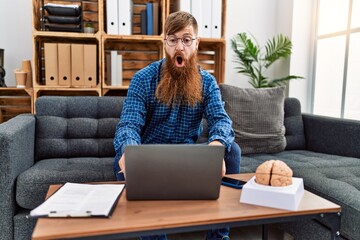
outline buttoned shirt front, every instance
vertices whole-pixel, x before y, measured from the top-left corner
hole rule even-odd
[[[127,145],[144,144],[192,144],[196,142],[202,131],[201,121],[204,116],[207,120],[209,131],[209,142],[216,140],[220,141],[229,151],[231,143],[234,139],[234,133],[231,125],[232,123],[224,108],[219,88],[214,77],[209,73],[201,69],[199,70],[202,77],[202,101],[193,107],[186,104],[181,104],[168,106],[158,101],[155,97],[155,91],[160,79],[161,66],[167,59],[163,59],[149,65],[135,74],[131,81],[121,114],[120,120],[117,126],[114,141],[114,147],[117,154],[117,160],[119,159]]]

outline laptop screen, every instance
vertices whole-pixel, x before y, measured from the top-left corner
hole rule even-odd
[[[222,173],[222,163],[225,151],[225,146],[213,146],[198,144],[152,144],[150,145],[140,145],[128,146],[125,148],[126,184],[126,195],[128,200],[182,200],[186,199],[190,200],[203,199],[217,199],[219,195]]]

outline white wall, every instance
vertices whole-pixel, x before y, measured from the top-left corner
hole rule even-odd
[[[314,39],[313,32],[309,30],[314,28],[315,12],[315,7],[316,1],[310,0],[294,0],[293,22],[292,33],[293,53],[291,58],[290,69],[291,74],[303,76],[304,79],[292,81],[289,87],[289,96],[291,96],[299,99],[301,103],[303,112],[311,112],[313,84],[314,79],[312,78],[313,64]]]
[[[226,30],[226,39],[227,43],[226,48],[226,60],[225,79],[225,83],[241,87],[252,87],[246,78],[237,72],[235,63],[234,62],[234,54],[231,48],[231,39],[238,33],[245,32],[254,35],[261,47],[265,44],[268,38],[272,37],[276,31],[277,17],[276,19],[277,11],[277,0],[227,0]]]
[[[268,77],[278,77],[291,74],[305,77],[305,79],[299,80],[291,80],[289,86],[289,96],[298,98],[301,102],[303,112],[310,112],[311,87],[312,61],[312,39],[311,32],[314,4],[314,0],[227,0],[226,38],[227,42],[226,60],[225,83],[241,87],[251,87],[246,78],[235,71],[234,55],[231,46],[230,40],[236,33],[245,32],[253,34],[259,42],[260,46],[264,46],[267,40],[280,33],[287,35],[291,38],[293,45],[293,53],[290,59],[278,61],[266,74]]]
[[[32,0],[0,0],[0,32],[1,30],[0,39],[0,48],[4,49],[4,67],[6,71],[5,82],[8,86],[15,86],[15,78],[13,70],[17,68],[21,68],[22,60],[24,59],[28,59],[32,60],[32,19]]]

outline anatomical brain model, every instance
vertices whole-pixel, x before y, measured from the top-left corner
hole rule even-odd
[[[264,185],[279,186],[287,186],[292,184],[292,179],[293,173],[291,169],[287,164],[280,160],[268,160],[263,163],[257,167],[256,172],[256,183]]]

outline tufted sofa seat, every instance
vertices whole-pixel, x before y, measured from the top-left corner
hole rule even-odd
[[[35,220],[25,218],[29,211],[42,203],[50,184],[73,182],[116,181],[113,170],[113,161],[115,154],[113,146],[113,139],[115,130],[122,108],[124,97],[40,97],[36,102],[36,115],[25,114],[19,116],[12,120],[0,125],[1,153],[0,152],[2,178],[0,188],[1,210],[2,214],[0,224],[0,239],[30,239]]]
[[[36,127],[34,161],[34,165],[19,175],[16,184],[16,200],[19,206],[25,209],[32,209],[42,203],[48,188],[49,184],[71,182],[111,181],[116,179],[112,170],[112,166],[114,155],[113,140],[115,129],[122,107],[123,100],[111,97],[102,99],[98,98],[78,98],[74,99],[63,97],[56,98],[40,98],[36,103]]]

